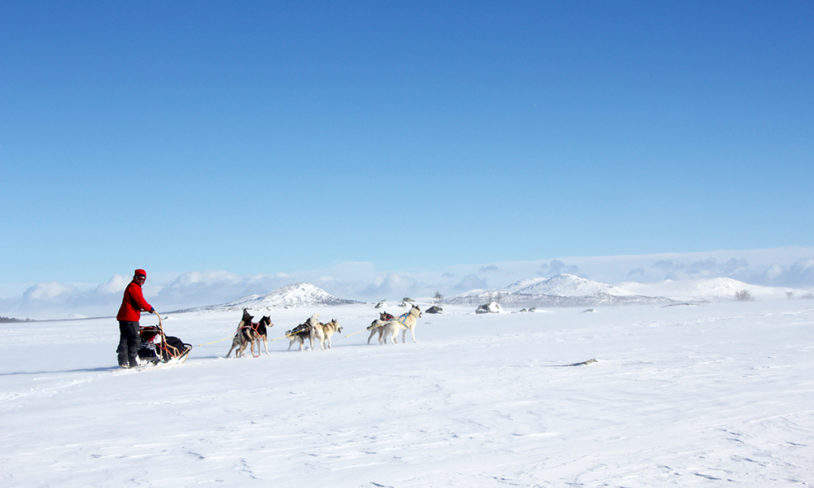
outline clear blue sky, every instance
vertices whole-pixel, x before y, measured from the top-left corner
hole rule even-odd
[[[243,274],[309,269],[344,261],[368,261],[392,270],[558,257],[760,248],[814,244],[814,3],[807,1],[392,2],[10,1],[0,3],[0,178],[2,182],[2,282],[76,281],[99,282],[137,267],[166,272],[221,269]]]

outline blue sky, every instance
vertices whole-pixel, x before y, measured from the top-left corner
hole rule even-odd
[[[25,286],[44,281],[100,283],[138,267],[165,274],[221,269],[242,275],[316,269],[361,261],[392,272],[468,264],[597,256],[814,245],[814,43],[812,2],[479,2],[109,2],[11,1],[0,3],[0,203],[3,227],[0,286]]]

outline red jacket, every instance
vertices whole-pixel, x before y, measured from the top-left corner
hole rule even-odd
[[[121,306],[116,318],[120,321],[134,321],[136,322],[140,320],[140,314],[141,310],[149,311],[153,311],[153,308],[143,297],[141,285],[134,280],[129,284],[125,290]]]

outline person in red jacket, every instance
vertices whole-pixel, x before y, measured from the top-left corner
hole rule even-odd
[[[137,366],[137,354],[140,346],[139,327],[140,314],[142,310],[154,313],[154,308],[144,298],[142,292],[142,286],[146,280],[146,271],[142,269],[136,269],[132,280],[125,289],[122,303],[117,315],[120,331],[120,341],[117,349],[119,366],[125,368]]]

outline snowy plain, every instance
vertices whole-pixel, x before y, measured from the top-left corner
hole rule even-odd
[[[418,342],[392,345],[367,344],[366,327],[379,313],[369,304],[251,310],[256,316],[271,313],[271,355],[223,360],[241,313],[233,311],[197,311],[170,314],[164,322],[166,332],[196,346],[185,364],[161,369],[119,370],[116,366],[117,324],[113,318],[3,324],[0,332],[0,487],[199,487],[232,486],[315,487],[502,487],[813,486],[814,478],[814,299],[760,299],[742,302],[730,300],[676,306],[648,305],[540,309],[532,313],[475,314],[472,306],[445,306],[443,315],[423,314],[416,329]],[[344,329],[330,351],[288,351],[283,333],[317,311],[323,321],[336,317]],[[393,314],[406,311],[395,302],[384,307]],[[566,365],[593,358],[599,362],[583,366]],[[142,326],[156,321],[144,313]]]

